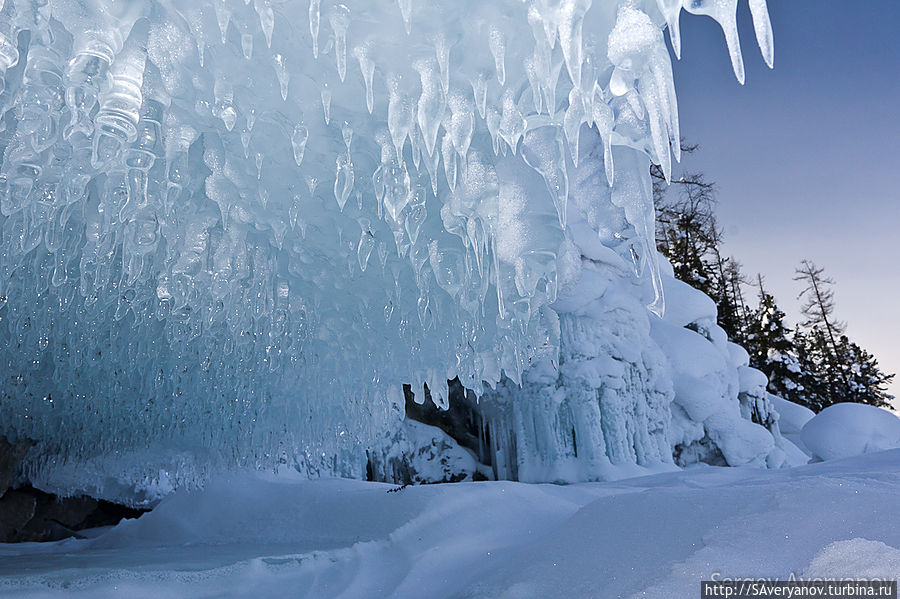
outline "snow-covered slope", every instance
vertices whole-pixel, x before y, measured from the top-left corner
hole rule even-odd
[[[896,578],[900,575],[900,529],[897,525],[896,498],[900,492],[900,449],[855,458],[780,470],[703,467],[615,483],[592,483],[563,486],[502,482],[468,483],[397,488],[378,483],[249,475],[214,481],[202,492],[178,492],[141,518],[125,522],[93,539],[44,544],[0,545],[0,592],[5,597],[308,597],[502,597],[506,598],[581,597],[650,597],[664,599],[698,596],[699,580],[717,577],[867,577]]]

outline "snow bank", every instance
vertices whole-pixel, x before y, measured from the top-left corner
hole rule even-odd
[[[813,559],[802,575],[808,578],[817,578],[848,579],[852,578],[892,580],[897,578],[900,573],[900,550],[882,542],[859,538],[833,542],[822,549]]]
[[[499,482],[424,485],[399,489],[386,484],[339,480],[313,481],[253,474],[215,480],[202,492],[178,491],[140,519],[124,522],[94,539],[42,544],[0,545],[0,595],[13,598],[214,597],[381,598],[455,597],[506,598],[581,597],[670,599],[697,596],[699,581],[714,577],[897,576],[900,536],[895,505],[900,489],[900,449],[786,470],[759,470],[747,468],[697,468],[614,483],[593,483],[563,486]]]
[[[831,406],[822,411],[804,425],[801,432],[802,440],[813,456],[825,460],[842,458],[900,447],[900,418],[887,410],[862,404],[848,403],[840,403]]]

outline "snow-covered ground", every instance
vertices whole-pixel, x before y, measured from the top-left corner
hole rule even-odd
[[[574,597],[697,597],[700,580],[715,577],[862,576],[900,578],[900,449],[783,470],[703,467],[616,482],[564,486],[500,482],[413,486],[400,489],[385,484],[333,479],[312,481],[255,474],[213,481],[201,492],[177,492],[138,520],[126,521],[90,539],[44,544],[0,545],[0,595],[15,597]]]

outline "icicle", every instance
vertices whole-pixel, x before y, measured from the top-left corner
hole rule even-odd
[[[524,133],[526,124],[524,117],[515,102],[512,90],[508,90],[504,93],[502,114],[499,125],[498,133],[502,137],[514,154],[517,150],[518,142]]]
[[[774,42],[772,29],[767,7],[766,0],[749,0],[749,4],[751,11],[756,38],[764,59],[769,68],[774,68]]]
[[[324,114],[324,119],[326,125],[330,124],[330,119],[331,117],[330,112],[331,108],[332,94],[326,82],[323,86],[320,93]]]
[[[505,85],[506,78],[505,59],[506,42],[503,34],[498,28],[494,27],[490,30],[489,39],[489,43],[490,51],[494,59],[497,79],[501,86]]]
[[[346,73],[347,44],[346,43],[347,32],[350,22],[350,11],[344,4],[338,4],[332,8],[329,17],[330,24],[334,33],[335,47],[335,52],[338,74],[342,83],[345,79]]]
[[[565,228],[567,220],[568,178],[566,170],[564,143],[556,127],[542,127],[528,131],[522,143],[522,156],[526,163],[538,172],[544,180],[556,208],[560,226]]]
[[[342,138],[345,145],[348,157],[350,155],[350,151],[353,135],[353,131],[351,126],[349,122],[345,121],[341,128]]]
[[[445,103],[439,80],[435,59],[428,59],[417,62],[414,66],[420,76],[422,90],[417,107],[417,119],[429,157],[433,155],[438,131],[445,107]]]
[[[309,135],[308,128],[301,122],[295,126],[291,135],[291,143],[295,162],[298,168],[301,164],[304,156],[305,150]]]
[[[392,75],[388,77],[389,99],[387,123],[389,131],[396,153],[396,160],[403,161],[403,146],[409,133],[412,119],[411,109],[408,100],[401,95],[400,90],[402,82],[398,76]]]
[[[373,81],[375,65],[369,56],[369,51],[367,46],[358,46],[353,51],[354,57],[357,58],[364,81],[365,87],[366,106],[369,114],[372,114],[374,106],[374,100]]]
[[[321,0],[310,0],[309,7],[309,28],[312,39],[312,46],[314,59],[317,59],[319,54],[318,45],[318,38],[320,26],[320,4]]]
[[[573,87],[569,94],[569,105],[564,116],[563,127],[571,156],[574,164],[577,168],[579,162],[578,157],[578,152],[580,129],[585,119],[585,115],[584,104],[580,90],[577,88]]]
[[[724,33],[735,76],[743,86],[745,79],[744,68],[738,33],[736,15],[738,0],[694,0],[684,5],[685,10],[694,14],[710,16],[720,24]]]
[[[275,22],[274,13],[269,0],[254,0],[254,8],[258,15],[261,28],[266,40],[267,47],[271,48],[272,36]]]
[[[441,155],[443,160],[445,175],[451,191],[455,191],[456,185],[457,163],[457,153],[449,134],[443,136],[441,147]]]
[[[415,245],[418,239],[421,228],[427,216],[425,193],[415,193],[410,203],[410,209],[407,214],[405,221],[405,228],[411,244]]]
[[[221,38],[221,43],[224,45],[227,41],[227,33],[231,18],[231,12],[224,3],[214,5],[218,25],[220,30]]]
[[[411,22],[412,4],[412,0],[398,0],[399,7],[404,24],[407,35],[411,35]]]
[[[599,86],[595,86],[595,92],[594,101],[592,105],[592,118],[600,134],[603,145],[603,156],[606,178],[609,186],[614,185],[614,166],[611,142],[612,136],[612,132],[615,122],[615,117],[611,108],[604,100],[602,91]]]
[[[282,100],[286,101],[288,96],[288,88],[290,76],[286,69],[285,60],[284,55],[276,53],[273,57],[275,72],[279,83]]]
[[[445,95],[448,93],[450,76],[449,57],[450,48],[446,38],[443,34],[440,34],[435,41],[435,54],[439,66],[441,77],[441,86]]]
[[[582,49],[582,24],[585,14],[592,4],[592,0],[565,0],[561,3],[559,12],[560,18],[558,28],[561,47],[570,79],[575,87],[581,87],[581,72],[583,60]]]
[[[471,105],[462,95],[455,94],[450,96],[448,103],[451,113],[450,123],[447,129],[447,135],[460,157],[465,158],[468,152],[471,142],[474,130],[475,122],[474,112]]]
[[[214,86],[214,96],[219,118],[223,121],[227,131],[232,131],[237,118],[237,114],[233,106],[233,89],[230,83],[223,77],[218,77]]]
[[[375,246],[375,238],[374,234],[371,230],[371,225],[369,220],[361,217],[358,221],[361,228],[361,235],[357,247],[357,256],[360,269],[365,272],[368,264],[369,258]]]
[[[480,73],[470,82],[473,90],[473,98],[479,114],[483,120],[486,116],[487,84],[486,78]]]
[[[675,54],[676,58],[680,59],[681,49],[680,26],[679,19],[682,8],[682,0],[657,0],[657,4],[666,21],[673,50]]]
[[[98,169],[118,158],[125,144],[133,142],[136,138],[139,113],[143,98],[141,90],[146,58],[146,49],[140,35],[129,39],[129,47],[120,54],[113,69],[111,86],[102,97],[100,110],[94,119],[95,129],[93,144],[92,165]],[[146,40],[146,28],[142,37]]]

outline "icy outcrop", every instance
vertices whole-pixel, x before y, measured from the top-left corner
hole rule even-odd
[[[380,443],[376,442],[368,452],[367,471],[367,480],[405,484],[456,482],[477,480],[478,464],[474,455],[462,447],[439,428],[408,419],[390,431]]]
[[[737,76],[742,79],[733,0],[508,0],[423,3],[409,0],[211,1],[6,0],[0,9],[0,365],[0,434],[40,441],[31,461],[32,477],[72,477],[62,486],[95,484],[117,477],[154,489],[191,480],[216,465],[292,463],[305,472],[363,476],[366,447],[398,421],[403,382],[428,383],[436,403],[447,406],[446,380],[455,377],[479,394],[490,384],[520,383],[530,363],[556,363],[577,385],[560,417],[573,419],[595,446],[577,448],[591,463],[668,460],[666,438],[688,443],[703,429],[724,448],[737,420],[713,423],[701,397],[676,391],[671,428],[667,416],[672,383],[652,343],[663,307],[664,280],[654,247],[649,161],[670,172],[670,146],[679,157],[677,106],[663,31],[667,24],[677,51],[680,9],[713,17],[722,24]],[[636,272],[617,267],[616,286],[593,313],[564,309],[560,291],[589,287],[602,276],[581,263],[595,252],[613,254]],[[601,438],[587,388],[604,384],[605,406],[623,420]],[[757,39],[770,65],[773,45],[764,1],[751,0]],[[596,361],[576,346],[583,334],[613,359]],[[736,384],[712,373],[710,383],[729,402]],[[526,402],[516,408],[541,421],[544,408]],[[758,462],[757,448],[738,452],[741,461]],[[590,319],[611,319],[598,329]]]

